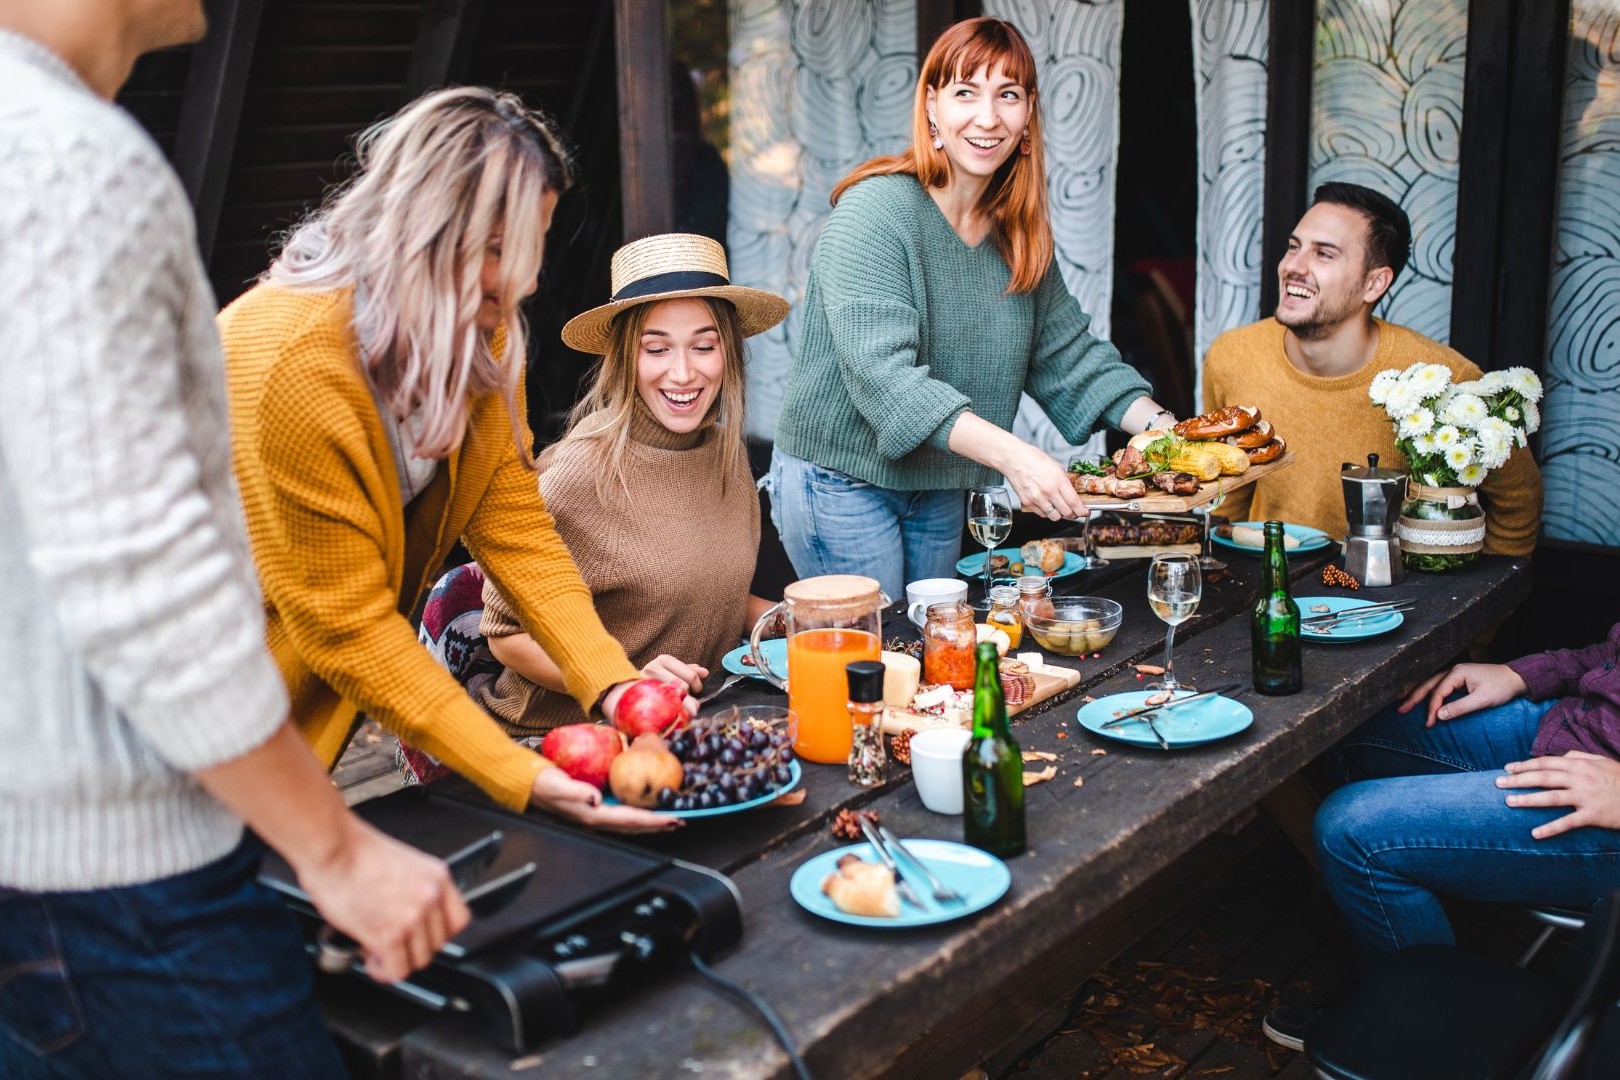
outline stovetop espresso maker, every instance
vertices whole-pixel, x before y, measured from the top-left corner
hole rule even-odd
[[[1378,467],[1378,454],[1369,454],[1365,468],[1344,462],[1341,469],[1341,481],[1348,525],[1345,553],[1347,571],[1367,587],[1390,586],[1404,579],[1404,570],[1399,539],[1394,535],[1394,527],[1405,499],[1408,479],[1404,472]]]

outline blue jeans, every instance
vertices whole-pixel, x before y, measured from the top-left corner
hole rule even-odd
[[[907,581],[954,576],[965,518],[965,494],[960,490],[908,491],[883,488],[775,449],[770,465],[771,515],[797,575],[803,577],[831,574],[857,574],[875,578],[891,600],[902,599]]]
[[[1567,814],[1570,808],[1512,808],[1504,803],[1508,791],[1494,786],[1506,762],[1528,759],[1539,722],[1554,703],[1519,700],[1424,729],[1422,704],[1405,716],[1387,708],[1344,739],[1331,754],[1347,779],[1360,779],[1332,793],[1316,814],[1315,837],[1319,868],[1331,896],[1346,919],[1363,966],[1415,944],[1454,944],[1454,934],[1438,896],[1485,901],[1587,907],[1620,884],[1620,831],[1587,827],[1542,840],[1531,837],[1531,829]]]
[[[310,966],[291,917],[254,878],[264,847],[251,836],[230,855],[193,871],[141,885],[79,892],[30,893],[0,888],[0,1075],[5,1078],[232,1077],[342,1078],[347,1075],[312,1000]]]

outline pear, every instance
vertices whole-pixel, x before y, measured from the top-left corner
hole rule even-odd
[[[682,764],[659,735],[648,733],[636,737],[628,749],[614,758],[610,767],[609,782],[614,796],[626,804],[648,809],[656,807],[659,792],[666,787],[677,790],[681,787],[684,773]]]

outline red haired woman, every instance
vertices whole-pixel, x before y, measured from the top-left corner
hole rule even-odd
[[[1009,433],[1022,391],[1030,392],[1071,442],[1084,442],[1099,419],[1133,433],[1174,420],[1149,397],[1149,385],[1107,343],[1087,334],[1088,320],[1060,277],[1047,215],[1045,175],[1034,58],[1018,31],[1001,20],[982,18],[955,24],[940,37],[924,61],[915,93],[912,149],[865,163],[836,185],[832,212],[813,255],[800,336],[773,456],[773,516],[798,574],[861,573],[878,578],[890,596],[902,595],[905,581],[952,574],[963,522],[963,489],[1006,476],[1025,509],[1056,520],[1086,513],[1060,463]]]

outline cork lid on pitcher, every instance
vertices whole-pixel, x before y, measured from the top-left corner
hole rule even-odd
[[[794,609],[797,619],[809,614],[829,619],[856,618],[880,610],[885,605],[878,580],[858,575],[824,575],[797,580],[784,588],[784,598]]]

